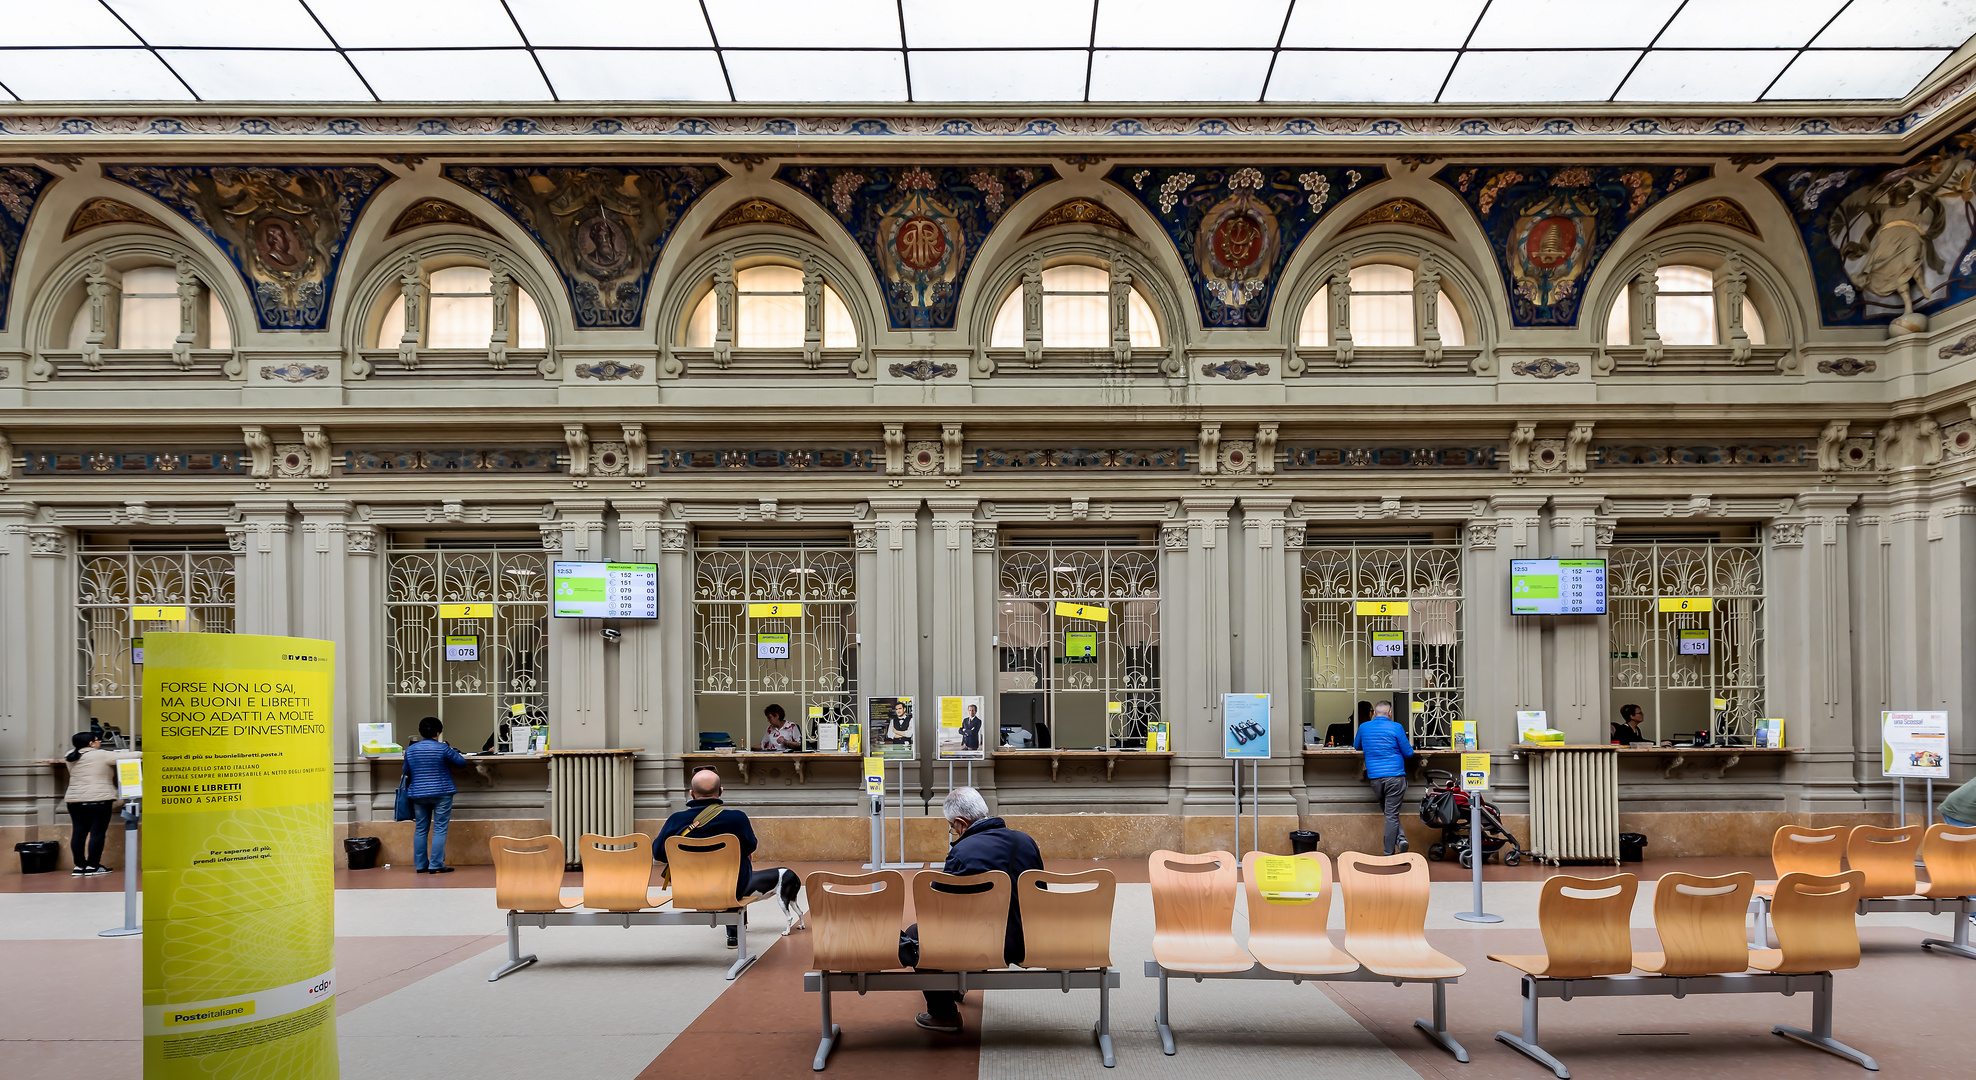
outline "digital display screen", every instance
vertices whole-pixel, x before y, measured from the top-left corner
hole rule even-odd
[[[657,617],[657,564],[557,561],[553,563],[552,586],[552,613],[557,618],[618,618],[651,619]]]
[[[1606,614],[1607,608],[1606,562],[1602,559],[1541,559],[1537,560],[1511,560],[1511,615],[1565,615]]]

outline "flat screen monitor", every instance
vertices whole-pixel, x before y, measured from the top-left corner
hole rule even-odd
[[[552,579],[552,614],[558,618],[612,618],[653,619],[657,617],[657,564],[563,561],[554,561]]]
[[[1602,559],[1534,559],[1530,560],[1511,560],[1511,615],[1587,615],[1606,614],[1607,608],[1606,561]]]

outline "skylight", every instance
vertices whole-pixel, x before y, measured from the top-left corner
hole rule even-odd
[[[942,0],[375,0],[36,0],[11,6],[0,54],[0,101],[760,102],[1029,102],[1702,103],[1901,99],[1976,33],[1976,1],[1957,0],[1443,0],[1175,0],[999,0],[990,10]]]

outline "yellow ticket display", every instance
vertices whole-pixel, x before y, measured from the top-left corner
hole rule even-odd
[[[1664,613],[1701,612],[1711,612],[1713,608],[1713,598],[1699,597],[1663,597],[1658,600],[1658,611]]]
[[[1288,856],[1260,856],[1255,861],[1258,890],[1267,903],[1285,905],[1308,904],[1320,898],[1324,884],[1321,860]]]
[[[1373,616],[1383,616],[1404,617],[1409,615],[1410,604],[1405,601],[1357,601],[1355,605],[1355,614],[1362,617]]]
[[[122,799],[136,799],[142,797],[142,760],[120,760],[115,763],[119,790],[118,797]]]
[[[802,618],[804,613],[804,605],[800,603],[749,603],[747,609],[747,617],[751,619],[784,618]]]
[[[1057,616],[1067,618],[1098,622],[1109,622],[1109,612],[1107,607],[1064,602],[1056,602],[1054,609]]]
[[[453,603],[439,605],[439,616],[443,619],[471,619],[492,617],[492,603]]]
[[[868,795],[882,796],[884,792],[885,778],[885,759],[878,757],[863,757],[863,772],[865,780],[865,790]]]

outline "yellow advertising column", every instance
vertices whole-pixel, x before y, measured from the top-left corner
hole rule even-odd
[[[147,633],[143,689],[147,783],[144,862],[144,1072],[146,1079],[215,1078],[230,1080],[334,1080],[338,1075],[334,1009],[331,705],[335,645],[330,641],[250,635]]]

